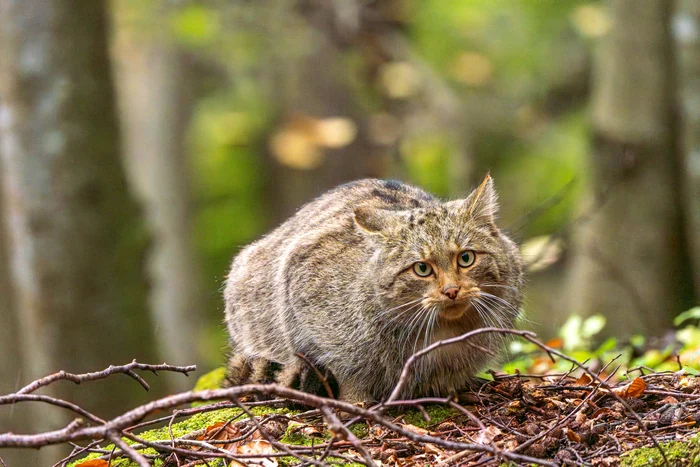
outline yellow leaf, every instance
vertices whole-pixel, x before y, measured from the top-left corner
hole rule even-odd
[[[407,62],[390,62],[381,66],[379,70],[379,83],[389,97],[396,99],[405,99],[417,94],[421,86],[421,77],[418,71],[413,65]]]
[[[270,141],[270,148],[275,158],[282,164],[289,167],[300,170],[312,170],[322,165],[325,159],[325,155],[307,134],[294,129],[282,129],[274,134]]]
[[[452,74],[455,79],[467,85],[476,87],[484,85],[490,81],[492,77],[494,68],[492,61],[487,56],[474,52],[464,52],[457,57],[452,65]]]
[[[594,38],[602,37],[610,31],[613,25],[612,20],[604,7],[596,4],[586,4],[576,8],[572,14],[572,20],[574,25],[582,36]]]
[[[351,143],[355,138],[357,134],[357,128],[354,122],[348,118],[336,117],[323,119],[318,121],[316,127],[316,140],[317,144],[330,148],[341,148]]]

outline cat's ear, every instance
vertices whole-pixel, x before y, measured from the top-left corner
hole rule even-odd
[[[448,207],[456,208],[459,214],[474,220],[481,221],[490,224],[494,224],[498,213],[498,205],[497,194],[495,190],[493,180],[488,173],[481,183],[466,199],[453,201],[446,203]]]
[[[360,206],[355,209],[353,218],[355,222],[361,229],[370,233],[381,234],[386,234],[396,230],[402,225],[407,222],[407,215],[406,211],[397,211],[372,207],[373,206]]]

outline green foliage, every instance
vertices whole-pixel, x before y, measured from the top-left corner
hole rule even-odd
[[[189,4],[173,13],[170,18],[170,27],[175,37],[186,45],[199,47],[204,46],[211,45],[220,33],[220,24],[219,15],[216,10],[204,6],[200,4]]]
[[[691,375],[700,374],[700,329],[696,322],[675,330],[675,342],[659,348],[650,345],[644,336],[635,336],[626,342],[620,342],[612,336],[596,346],[596,337],[605,327],[605,319],[598,315],[584,319],[573,314],[560,329],[559,338],[548,343],[552,347],[558,348],[578,361],[601,366],[615,359],[615,366],[622,365],[617,374],[621,379],[626,374],[626,370],[641,367],[649,368],[658,371],[677,371],[681,369]],[[556,363],[552,363],[543,351],[533,344],[519,340],[513,340],[509,348],[511,357],[501,369],[507,373],[539,373],[568,371],[572,364],[560,359]],[[698,308],[694,308],[679,315],[676,321],[677,325],[696,320],[698,316]]]

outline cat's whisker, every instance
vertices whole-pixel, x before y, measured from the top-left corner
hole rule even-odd
[[[479,285],[481,286],[490,287],[504,288],[512,290],[518,292],[518,289],[515,287],[502,284],[490,283],[483,283]]]
[[[423,313],[423,318],[420,320],[420,324],[417,329],[413,347],[413,353],[417,352],[417,345],[421,335],[422,330],[427,324],[431,315],[430,311],[433,309],[431,308],[425,309],[425,313]]]
[[[411,318],[406,327],[401,334],[400,339],[401,342],[408,339],[412,333],[413,330],[420,320],[421,317],[425,311],[425,307],[421,307],[419,311]]]
[[[423,348],[425,348],[432,343],[436,321],[437,315],[436,306],[432,306],[430,310],[430,316],[426,330],[424,338],[424,344]]]
[[[509,302],[502,298],[492,294],[483,291],[479,294],[483,297],[480,298],[492,299],[491,300],[501,304],[503,306],[512,311],[516,315],[520,314],[520,310],[516,308]]]
[[[421,298],[415,299],[400,305],[384,311],[380,312],[377,316],[377,318],[380,318],[392,313],[393,311],[398,310],[404,307],[412,305],[418,303],[423,300],[422,296]]]
[[[393,317],[384,324],[380,330],[382,331],[384,330],[393,324],[400,324],[401,319],[405,317],[409,313],[413,312],[422,306],[419,302],[407,309],[400,312],[400,313]]]

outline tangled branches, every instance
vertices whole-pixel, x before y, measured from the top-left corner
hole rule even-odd
[[[62,429],[36,434],[0,433],[0,447],[36,448],[56,444],[67,444],[75,447],[70,455],[56,463],[55,467],[62,467],[89,453],[95,453],[108,464],[119,458],[129,458],[141,467],[151,466],[155,459],[163,459],[164,465],[193,466],[219,459],[230,465],[277,465],[274,458],[287,457],[295,458],[304,465],[326,466],[340,462],[355,462],[369,466],[396,454],[398,445],[409,443],[441,452],[441,465],[452,465],[469,460],[480,465],[510,461],[515,463],[554,466],[568,463],[567,458],[534,449],[555,434],[567,433],[569,443],[581,442],[582,435],[571,430],[573,426],[583,426],[584,411],[595,408],[605,399],[617,403],[627,421],[618,423],[625,429],[643,433],[648,441],[658,449],[667,464],[666,457],[648,423],[632,407],[626,393],[583,364],[537,340],[533,332],[485,327],[432,345],[410,357],[391,396],[384,402],[372,407],[365,407],[272,384],[252,384],[226,388],[185,392],[158,399],[128,411],[110,420],[105,420],[68,401],[34,393],[39,389],[59,380],[68,380],[77,383],[105,378],[117,373],[128,374],[147,389],[148,385],[135,371],[171,371],[186,374],[195,370],[193,366],[148,365],[135,362],[81,375],[59,372],[33,382],[15,393],[0,397],[0,405],[28,402],[42,402],[73,411],[78,417]],[[580,394],[579,403],[558,417],[547,419],[539,433],[524,433],[496,419],[492,412],[521,397],[525,400],[524,376],[514,375],[499,378],[465,397],[461,404],[451,397],[397,400],[415,362],[440,347],[468,340],[482,332],[517,336],[539,346],[552,360],[559,358],[572,363],[572,371],[558,376],[540,392],[568,394]],[[397,407],[414,407],[430,419],[425,409],[429,403],[447,406],[466,421],[459,427],[434,431],[421,430],[387,415]],[[281,438],[292,422],[317,419],[329,436],[319,444],[310,446],[290,443]],[[236,409],[225,421],[184,435],[173,436],[174,420],[223,409]],[[301,413],[279,412],[253,413],[257,406],[278,407],[290,402],[314,409]],[[142,429],[167,424],[168,436],[153,440],[134,433]],[[368,438],[358,436],[352,428],[358,423],[368,427],[375,435]],[[496,443],[494,433],[512,434],[512,443]],[[169,410],[170,416],[147,420],[152,414]],[[586,376],[577,380],[570,375],[576,367]],[[246,400],[254,395],[268,400],[253,402]],[[178,409],[184,405],[203,402],[208,404]],[[669,391],[655,389],[659,398]],[[537,411],[536,402],[526,409]],[[699,395],[691,401],[700,401]],[[110,442],[110,448],[101,447]]]

